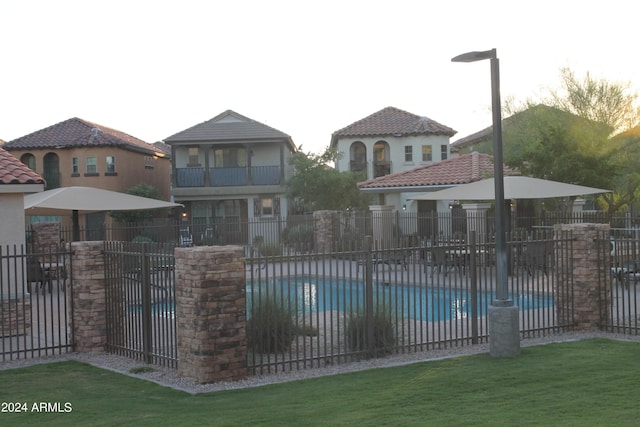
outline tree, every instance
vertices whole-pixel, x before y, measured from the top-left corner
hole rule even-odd
[[[153,210],[123,211],[115,211],[109,212],[109,215],[117,221],[121,223],[138,222],[142,222],[156,217],[159,210],[155,209]],[[128,189],[126,193],[132,195],[154,199],[159,200],[162,198],[158,189],[150,185],[144,184],[139,184]]]
[[[636,106],[637,93],[631,91],[629,84],[615,83],[594,79],[588,74],[580,81],[571,70],[564,68],[561,72],[561,88],[556,90],[550,90],[544,105],[536,105],[530,100],[520,110],[506,119],[503,132],[505,144],[505,163],[520,170],[526,175],[614,190],[597,198],[610,215],[631,205],[640,191],[640,171],[636,165],[640,163],[640,150],[634,148],[640,140],[618,139],[610,135],[624,133],[628,128],[640,122],[640,111]]]
[[[603,79],[594,79],[588,72],[583,80],[579,80],[571,70],[563,67],[560,72],[562,85],[560,91],[550,91],[550,105],[583,118],[612,127],[614,133],[618,133],[632,128],[640,124],[640,110],[636,105],[637,93],[632,91],[630,83],[610,82]]]
[[[337,160],[339,155],[337,151],[328,148],[320,155],[298,151],[290,158],[290,163],[295,169],[295,174],[287,183],[288,187],[287,195],[293,202],[294,210],[298,213],[320,210],[344,210],[349,208],[357,210],[365,210],[369,204],[369,197],[358,190],[357,183],[365,179],[361,173],[349,172],[339,172],[328,164]]]

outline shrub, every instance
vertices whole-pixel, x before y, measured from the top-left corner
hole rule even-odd
[[[152,243],[155,241],[150,237],[142,235],[138,235],[131,241],[134,243]]]
[[[280,353],[288,350],[297,332],[297,328],[293,320],[291,305],[288,300],[280,298],[276,296],[270,297],[262,297],[258,301],[254,301],[251,316],[247,322],[247,335],[249,347],[255,351],[261,353]]]
[[[372,321],[373,323],[373,337],[374,341],[371,347],[367,346],[367,316],[364,310],[356,312],[348,318],[346,328],[348,343],[351,350],[361,352],[366,352],[373,357],[390,353],[396,343],[394,329],[394,323],[391,318],[390,311],[387,307],[375,305]]]
[[[262,243],[258,245],[259,252],[261,256],[281,256],[282,254],[282,249],[280,245],[273,243]]]
[[[282,235],[283,243],[299,252],[308,252],[312,250],[314,243],[314,231],[313,226],[302,224],[287,227],[283,230]]]

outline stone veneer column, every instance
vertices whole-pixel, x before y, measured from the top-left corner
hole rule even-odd
[[[67,298],[72,298],[73,316],[73,337],[75,345],[75,351],[82,352],[104,352],[106,348],[106,300],[105,289],[104,242],[100,241],[71,242],[71,253],[73,270],[72,291],[67,293]]]
[[[606,240],[606,249],[599,247],[603,240],[608,238],[610,228],[609,224],[594,224],[579,223],[575,224],[562,224],[554,226],[555,239],[563,239],[563,232],[571,232],[573,249],[570,255],[573,267],[572,271],[566,271],[569,267],[567,262],[557,266],[556,281],[573,276],[573,296],[569,290],[558,291],[557,284],[554,290],[554,298],[559,319],[564,322],[568,321],[567,317],[572,297],[575,325],[577,330],[596,330],[605,322],[609,315],[610,309],[607,296],[609,292],[610,280],[600,284],[600,279],[609,274],[607,263],[603,263],[603,255],[609,256],[609,242]]]
[[[314,237],[316,248],[316,252],[321,253],[325,253],[332,252],[334,247],[333,245],[338,233],[338,215],[337,211],[329,210],[313,211],[314,229]]]
[[[176,277],[176,314],[178,349],[178,372],[180,376],[194,379],[202,383],[239,380],[247,377],[246,299],[244,252],[241,246],[201,246],[175,249]]]

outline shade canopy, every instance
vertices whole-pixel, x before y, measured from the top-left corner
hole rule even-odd
[[[504,181],[504,199],[538,199],[575,196],[612,192],[610,190],[601,189],[535,178],[520,176],[505,176]],[[493,178],[490,178],[437,191],[420,194],[410,198],[411,200],[495,200],[495,183]]]
[[[79,215],[93,212],[108,211],[147,210],[153,209],[179,207],[184,205],[175,203],[96,188],[76,186],[72,187],[64,187],[33,194],[26,195],[24,199],[25,215],[58,215],[62,216],[71,215],[75,210]]]

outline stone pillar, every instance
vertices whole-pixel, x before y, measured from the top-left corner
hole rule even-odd
[[[176,303],[176,314],[178,349],[178,372],[180,376],[191,378],[203,383],[240,380],[247,377],[246,299],[244,252],[241,246],[201,246],[175,249]]]
[[[596,330],[605,323],[610,313],[610,308],[608,300],[610,281],[606,279],[601,285],[599,280],[609,274],[608,263],[603,262],[603,256],[609,256],[609,224],[597,224],[578,223],[574,224],[559,224],[554,227],[555,239],[562,239],[567,232],[571,232],[572,242],[571,263],[564,263],[557,265],[556,284],[554,290],[554,299],[559,320],[565,323],[569,323],[573,297],[573,318],[577,330]],[[573,278],[573,294],[567,287],[572,276]],[[567,271],[571,264],[573,271]],[[606,247],[599,247],[604,243]]]
[[[104,352],[106,348],[106,302],[105,287],[104,242],[100,241],[71,242],[71,252],[73,271],[72,291],[66,293],[68,298],[73,298],[73,321],[68,323],[73,325],[73,337],[75,345],[75,351],[82,352]]]
[[[323,210],[313,212],[314,228],[314,238],[316,246],[316,252],[323,253],[332,252],[334,248],[334,243],[338,236],[338,214],[336,211],[328,210]]]
[[[36,253],[45,252],[53,246],[57,248],[61,244],[60,229],[60,223],[56,222],[44,222],[40,223],[35,223],[31,224],[32,235],[33,239],[33,251]]]

